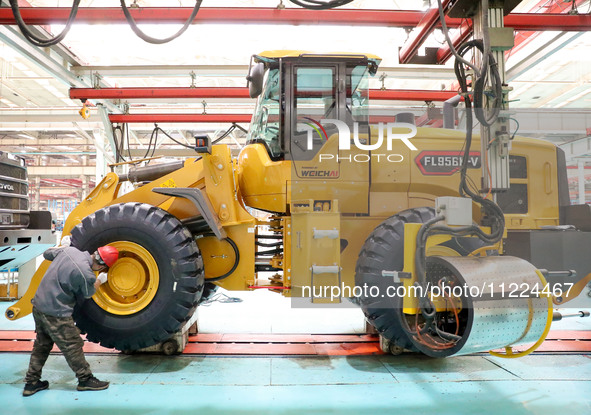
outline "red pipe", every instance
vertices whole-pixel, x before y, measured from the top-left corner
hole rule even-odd
[[[133,87],[131,88],[103,88],[99,89],[89,88],[71,88],[69,95],[71,99],[148,99],[215,98],[249,98],[248,88],[229,88],[213,87],[209,88],[171,87],[158,88],[144,87]],[[371,89],[369,92],[370,99],[379,100],[414,101],[444,101],[458,94],[454,91],[420,90],[389,90]]]
[[[152,114],[109,114],[109,120],[113,123],[250,123],[252,115],[246,114],[187,114],[156,113]]]
[[[427,11],[414,31],[409,36],[409,37],[405,43],[400,49],[399,54],[399,62],[403,64],[408,63],[416,54],[420,47],[432,32],[439,21],[439,7],[431,8]],[[441,3],[445,11],[450,0],[445,0]]]
[[[70,99],[149,99],[168,98],[172,99],[191,98],[250,98],[248,88],[244,88],[236,87],[232,88],[182,87],[165,87],[161,88],[145,87],[127,87],[123,88],[103,88],[99,89],[89,88],[70,88]]]
[[[515,30],[536,31],[587,31],[591,30],[591,14],[584,14],[576,15],[548,13],[522,13],[518,14],[510,14],[506,16],[504,22],[505,26],[514,28]]]
[[[161,113],[153,113],[147,114],[109,114],[109,120],[113,123],[250,123],[252,116],[247,114],[183,114]],[[396,122],[396,115],[389,116],[370,116],[370,123],[372,124]]]
[[[339,9],[335,10],[314,10],[290,8],[286,9],[247,7],[243,8],[235,7],[202,7],[198,13],[193,23],[236,23],[281,24],[299,25],[301,24],[387,26],[416,26],[424,15],[422,11]],[[129,9],[131,14],[138,23],[184,23],[189,17],[194,8],[182,7],[146,7],[138,9]],[[31,8],[21,7],[21,14],[27,24],[39,25],[44,24],[64,24],[69,14],[69,8],[52,7],[42,7]],[[120,7],[101,8],[97,7],[81,7],[78,11],[75,22],[82,23],[126,23],[125,17]],[[0,24],[11,25],[16,24],[10,8],[1,8],[0,13]]]
[[[417,27],[426,15],[423,11],[339,9],[320,11],[303,9],[247,8],[217,7],[201,8],[193,24],[207,23],[302,25],[338,25],[404,27]],[[520,30],[588,31],[591,27],[591,14],[574,15],[539,13],[519,13],[505,16],[505,25]],[[184,23],[191,13],[192,8],[182,7],[151,7],[129,10],[138,23]],[[69,14],[69,7],[21,7],[21,13],[26,23],[35,25],[64,24]],[[121,7],[106,8],[92,7],[81,7],[74,22],[81,23],[126,23]],[[15,19],[10,8],[0,8],[0,25],[16,25]],[[445,18],[449,27],[459,27],[463,19]],[[435,27],[441,26],[436,22]]]
[[[456,50],[462,43],[463,43],[469,39],[473,32],[473,25],[472,20],[466,20],[465,24],[461,26],[460,30],[457,31],[452,38],[452,42]],[[452,55],[451,50],[446,42],[437,52],[437,63],[442,64],[446,62]]]
[[[369,93],[370,99],[379,100],[415,101],[444,101],[458,94],[456,91],[419,90],[384,90],[372,89]]]
[[[569,29],[563,27],[554,29],[566,31],[577,30],[582,31],[589,30],[589,25],[591,22],[589,18],[579,19],[571,19],[572,15],[560,14],[570,7],[564,6],[558,2],[550,5],[542,12],[536,14],[536,11],[542,9],[548,3],[547,0],[543,0],[528,13],[520,14],[511,14],[504,17],[504,25],[521,31],[548,30],[556,25],[563,25],[568,22]],[[468,25],[462,25],[460,31],[456,33],[452,40],[453,44],[456,49],[464,42],[468,40],[473,33],[472,20],[467,20]],[[530,33],[526,34],[518,33],[515,37],[515,44],[513,48],[505,53],[507,54],[514,53],[521,48],[537,35],[537,33]],[[442,64],[446,62],[452,55],[449,46],[446,44],[437,51],[437,63]],[[579,7],[586,0],[577,0],[576,3]],[[580,27],[582,22],[587,27]],[[529,27],[523,27],[524,22]],[[568,16],[566,20],[562,18]]]
[[[528,44],[539,35],[537,34],[539,33],[526,31],[528,33],[517,33],[515,37],[514,46],[511,50],[505,52],[506,58],[512,54],[517,52]],[[559,2],[551,4],[547,7],[543,14],[560,14],[565,12],[571,8],[570,5],[562,4]],[[586,0],[578,0],[574,3],[578,6],[581,6]],[[543,6],[537,5],[543,8]]]

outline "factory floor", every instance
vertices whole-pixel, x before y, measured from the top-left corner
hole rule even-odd
[[[110,389],[98,392],[77,392],[75,377],[60,354],[52,354],[45,365],[43,378],[50,382],[50,389],[26,398],[22,397],[23,379],[28,363],[29,353],[2,352],[0,359],[0,414],[110,414],[307,414],[471,414],[591,414],[591,353],[538,353],[519,359],[501,359],[482,354],[444,359],[432,359],[418,355],[386,356],[242,356],[186,355],[169,357],[153,355],[86,354],[96,377],[111,381]],[[363,317],[357,309],[293,309],[288,300],[270,292],[230,294],[245,300],[238,303],[215,303],[199,311],[200,332],[225,333],[359,333],[364,331]],[[553,324],[553,329],[591,331],[591,318],[585,319],[567,319]],[[0,316],[0,330],[33,330],[33,319],[29,316],[13,323]],[[571,311],[591,307],[591,301],[585,296]],[[0,303],[1,316],[11,303]]]

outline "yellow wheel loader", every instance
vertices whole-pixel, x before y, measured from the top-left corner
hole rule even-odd
[[[268,289],[313,303],[353,302],[363,309],[368,321],[378,330],[387,351],[417,350],[432,356],[447,356],[506,347],[509,354],[513,345],[536,342],[546,334],[552,314],[551,299],[558,296],[556,283],[545,280],[552,274],[508,253],[501,241],[563,224],[564,206],[569,205],[564,155],[555,145],[542,140],[514,137],[510,155],[511,185],[508,191],[495,195],[504,215],[495,221],[471,199],[460,198],[459,181],[462,166],[468,182],[479,183],[485,161],[478,150],[465,151],[465,133],[456,130],[415,127],[412,115],[385,112],[375,115],[368,111],[368,78],[375,74],[381,59],[373,55],[335,54],[321,55],[290,51],[272,51],[255,55],[248,79],[251,96],[258,98],[246,144],[234,159],[227,145],[211,145],[208,138],[196,138],[196,156],[181,162],[138,167],[125,174],[108,173],[87,198],[69,215],[62,235],[71,235],[73,246],[90,252],[107,243],[118,248],[122,254],[93,298],[75,307],[74,320],[90,341],[121,350],[137,350],[168,340],[192,315],[201,300],[219,286],[229,290]],[[43,262],[24,297],[6,312],[9,319],[21,318],[31,312],[31,300],[49,263]],[[122,193],[123,182],[133,182],[134,190]],[[562,270],[565,264],[549,264],[548,269]],[[497,232],[496,240],[476,237]],[[438,223],[429,235],[424,228]],[[482,199],[492,200],[485,190]],[[565,286],[561,301],[567,299]]]

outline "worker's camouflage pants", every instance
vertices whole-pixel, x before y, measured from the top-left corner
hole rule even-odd
[[[80,331],[75,325],[72,317],[56,317],[42,313],[33,307],[33,314],[36,327],[36,340],[35,340],[28,370],[25,379],[25,383],[34,383],[41,379],[42,369],[55,343],[64,355],[69,366],[75,372],[76,376],[80,382],[86,381],[92,374],[90,367],[85,358],[82,348],[84,343],[80,335]]]

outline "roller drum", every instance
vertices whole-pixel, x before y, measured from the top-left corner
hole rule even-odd
[[[492,257],[427,257],[427,278],[433,286],[444,277],[446,281],[454,281],[456,286],[462,286],[462,308],[468,312],[460,340],[451,348],[445,351],[425,352],[430,355],[443,356],[461,355],[535,342],[542,336],[547,323],[549,303],[547,297],[536,293],[530,293],[531,288],[541,293],[545,283],[540,277],[535,267],[523,259],[507,256],[496,256]]]

